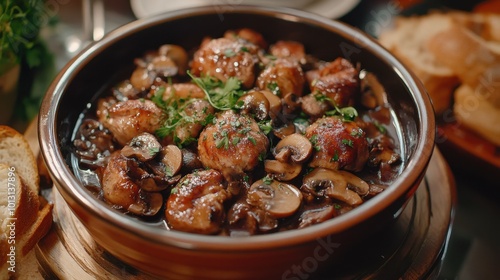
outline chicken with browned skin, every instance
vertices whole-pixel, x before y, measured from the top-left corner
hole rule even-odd
[[[185,176],[181,180],[172,190],[166,204],[165,216],[169,226],[176,230],[187,232],[205,234],[215,234],[221,231],[221,226],[225,218],[225,211],[224,202],[230,198],[230,194],[226,190],[222,174],[215,170],[211,169],[207,170],[196,171]]]
[[[305,136],[310,140],[314,147],[315,151],[309,165],[312,167],[321,167],[335,170],[342,169],[350,171],[361,171],[366,163],[369,155],[368,144],[364,131],[354,122],[347,122],[338,117],[325,117],[319,119],[307,128]]]
[[[163,111],[155,105],[155,103],[150,100],[143,99],[129,100],[121,102],[114,102],[107,99],[100,99],[96,113],[99,120],[105,127],[111,131],[115,139],[119,144],[124,145],[134,137],[143,132],[154,133],[163,124]]]
[[[230,110],[218,114],[213,124],[208,125],[201,133],[198,140],[198,151],[199,157],[204,166],[215,169],[223,173],[226,178],[230,179],[234,177],[239,178],[247,171],[252,171],[257,164],[265,157],[269,147],[269,141],[266,135],[260,129],[256,121],[246,114],[238,114]]]
[[[191,70],[192,74],[199,76],[212,76],[224,82],[230,77],[235,77],[239,80],[245,88],[250,88],[254,85],[256,66],[258,61],[257,52],[259,48],[255,45],[245,40],[239,40],[236,38],[220,38],[213,39],[201,46],[199,50],[195,53],[192,61]]]

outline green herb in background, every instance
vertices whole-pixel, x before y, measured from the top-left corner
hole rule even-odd
[[[54,59],[40,36],[40,30],[47,25],[55,23],[55,19],[47,9],[43,0],[2,0],[0,3],[0,75],[11,69],[15,65],[19,64],[21,67],[20,79],[18,83],[17,102],[14,110],[15,114],[14,118],[16,121],[27,122],[31,120],[37,113],[42,99],[49,84],[55,74]]]

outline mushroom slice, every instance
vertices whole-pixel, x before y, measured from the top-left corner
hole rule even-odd
[[[273,175],[272,177],[280,181],[289,181],[295,178],[301,173],[302,167],[300,164],[292,164],[275,160],[266,160],[264,163],[264,167],[266,172]]]
[[[294,133],[285,137],[280,141],[279,141],[274,150],[276,159],[281,162],[289,162],[289,159],[296,163],[301,163],[307,160],[311,156],[313,147],[311,142],[305,136],[298,133]]]
[[[130,212],[137,215],[146,216],[153,216],[157,214],[161,208],[163,204],[163,196],[159,193],[141,192],[140,197],[142,198],[135,203],[130,205],[127,209]]]
[[[290,122],[281,127],[273,129],[273,132],[275,136],[281,139],[285,138],[287,136],[292,134],[296,132],[296,129],[294,124]]]
[[[236,104],[242,104],[238,106],[240,107],[242,113],[252,115],[259,121],[265,120],[269,116],[269,112],[270,106],[269,102],[265,95],[259,91],[250,91],[244,95],[239,98]]]
[[[302,188],[304,190],[316,194],[321,194],[344,202],[352,206],[361,204],[363,201],[360,196],[368,194],[369,190],[369,185],[361,179],[353,174],[345,171],[338,171],[322,168],[316,168],[304,177]],[[325,189],[320,191],[317,189]],[[353,187],[353,190],[349,189]]]
[[[180,170],[182,166],[183,160],[183,155],[181,150],[175,145],[168,145],[164,147],[163,147],[161,151],[162,157],[162,162],[165,166],[166,171],[165,169],[167,175],[171,177],[178,173]]]
[[[124,156],[130,158],[134,157],[143,162],[153,159],[160,150],[161,149],[161,145],[158,141],[155,136],[149,133],[145,132],[134,137],[127,145],[122,148],[121,153]]]
[[[285,95],[282,100],[283,109],[283,113],[286,114],[292,114],[300,107],[299,98],[295,93],[289,93]]]
[[[293,185],[273,180],[271,182],[261,179],[252,184],[249,189],[247,196],[247,203],[251,205],[256,206],[267,211],[276,218],[288,217],[296,212],[300,206],[302,201],[302,193]]]
[[[163,56],[165,56],[169,58],[174,62],[178,69],[178,73],[182,75],[184,75],[188,66],[188,55],[185,49],[180,46],[171,44],[166,44],[161,46],[158,50],[159,54]]]
[[[281,102],[281,98],[270,91],[268,90],[260,90],[260,91],[267,99],[269,103],[269,114],[270,118],[274,120],[275,119],[281,114],[282,106]]]

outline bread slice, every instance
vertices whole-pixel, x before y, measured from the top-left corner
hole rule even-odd
[[[382,32],[379,38],[380,43],[390,51],[412,70],[423,83],[433,103],[434,109],[437,114],[442,113],[451,106],[452,94],[453,90],[458,86],[459,80],[455,73],[445,65],[436,59],[435,56],[426,49],[427,41],[436,34],[449,28],[455,24],[453,18],[443,13],[436,12],[424,16],[396,17],[393,28]]]
[[[30,146],[23,135],[10,127],[0,125],[0,186],[0,236],[0,268],[0,279],[21,277],[17,271],[18,266],[42,237],[50,230],[52,223],[52,211],[53,205],[49,203],[40,195],[39,176],[36,159]],[[15,248],[16,258],[16,274],[9,273],[8,253]],[[14,243],[9,242],[11,234],[9,227],[10,223],[15,223],[15,230]]]
[[[427,44],[427,48],[436,58],[436,59],[456,73],[462,82],[474,89],[483,88],[482,94],[484,98],[493,104],[496,108],[500,110],[500,55],[493,51],[485,40],[466,28],[461,26],[452,26],[446,30],[437,33],[431,37]]]
[[[39,177],[37,163],[36,159],[31,149],[29,144],[21,133],[8,126],[0,125],[0,163],[4,163],[10,166],[14,166],[26,185],[30,188],[32,192],[38,195],[40,191],[39,186]]]
[[[25,257],[38,242],[50,229],[52,225],[53,218],[52,214],[53,204],[49,203],[40,195],[40,207],[36,216],[36,220],[34,222],[24,235],[17,241],[18,247],[17,249],[20,257]]]
[[[36,219],[40,204],[38,194],[33,193],[27,186],[12,166],[0,163],[0,223],[3,229],[5,229],[10,221],[15,221],[16,238],[20,238],[31,226]]]
[[[500,121],[500,110],[494,107],[491,102],[482,97],[483,95],[469,86],[464,84],[457,89],[454,95],[454,102],[453,111],[458,122],[494,144],[500,147]]]

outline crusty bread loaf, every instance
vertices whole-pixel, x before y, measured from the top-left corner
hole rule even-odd
[[[457,119],[458,123],[464,125],[474,132],[498,146],[500,146],[500,120],[500,110],[494,107],[491,102],[483,98],[483,94],[479,93],[469,86],[464,84],[459,87],[455,92],[454,97],[454,104],[453,111]]]
[[[453,89],[459,84],[459,80],[452,70],[447,67],[435,58],[433,54],[426,49],[426,42],[435,34],[449,28],[455,24],[453,18],[440,13],[434,13],[424,16],[402,17],[396,17],[393,29],[383,31],[379,38],[380,43],[395,55],[412,70],[423,83],[432,100],[435,112],[439,114],[450,107]]]
[[[0,163],[5,163],[10,166],[14,166],[19,175],[23,178],[26,184],[35,194],[39,194],[39,177],[36,159],[31,149],[29,144],[21,133],[8,126],[0,125]]]

